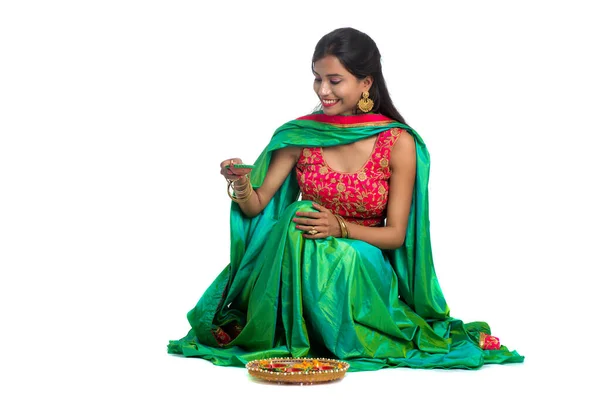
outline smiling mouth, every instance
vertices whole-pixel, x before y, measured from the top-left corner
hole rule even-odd
[[[334,100],[326,99],[321,99],[322,105],[325,107],[330,107],[338,103],[339,101],[339,99]]]

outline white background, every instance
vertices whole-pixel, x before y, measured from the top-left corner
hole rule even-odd
[[[598,14],[588,1],[369,1],[235,2],[231,1],[2,1],[0,8],[0,275],[2,399],[39,398],[87,399],[98,398],[208,398],[208,389],[216,389],[219,397],[332,395],[349,397],[378,395],[427,398],[505,398],[555,393],[590,399],[599,393],[590,381],[598,355],[598,197],[597,124],[599,108]],[[525,364],[487,367],[477,371],[429,371],[402,369],[350,374],[340,383],[307,387],[266,386],[248,379],[245,369],[216,367],[206,361],[166,355],[167,340],[183,337],[189,328],[185,315],[228,261],[229,204],[218,162],[233,156],[252,163],[279,124],[311,112],[318,100],[312,91],[311,56],[318,39],[333,29],[350,25],[369,34],[378,44],[389,89],[399,111],[423,137],[431,153],[430,216],[436,270],[453,315],[466,321],[486,320],[504,344],[526,356]]]

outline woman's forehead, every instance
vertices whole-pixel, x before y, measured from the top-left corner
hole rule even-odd
[[[334,56],[328,55],[316,61],[313,65],[313,72],[314,72],[320,75],[343,75],[348,74],[348,72],[341,63],[338,58]]]

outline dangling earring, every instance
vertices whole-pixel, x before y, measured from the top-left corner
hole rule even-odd
[[[365,90],[362,94],[362,98],[360,99],[358,103],[358,107],[363,113],[367,113],[372,110],[374,104],[373,100],[369,98],[369,92]]]

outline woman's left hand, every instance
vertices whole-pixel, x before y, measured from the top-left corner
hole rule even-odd
[[[337,237],[341,237],[341,229],[338,221],[334,214],[326,208],[316,203],[311,203],[318,212],[297,212],[296,217],[292,220],[297,224],[296,228],[302,231],[304,231],[303,236],[308,239],[319,239],[331,236]]]

